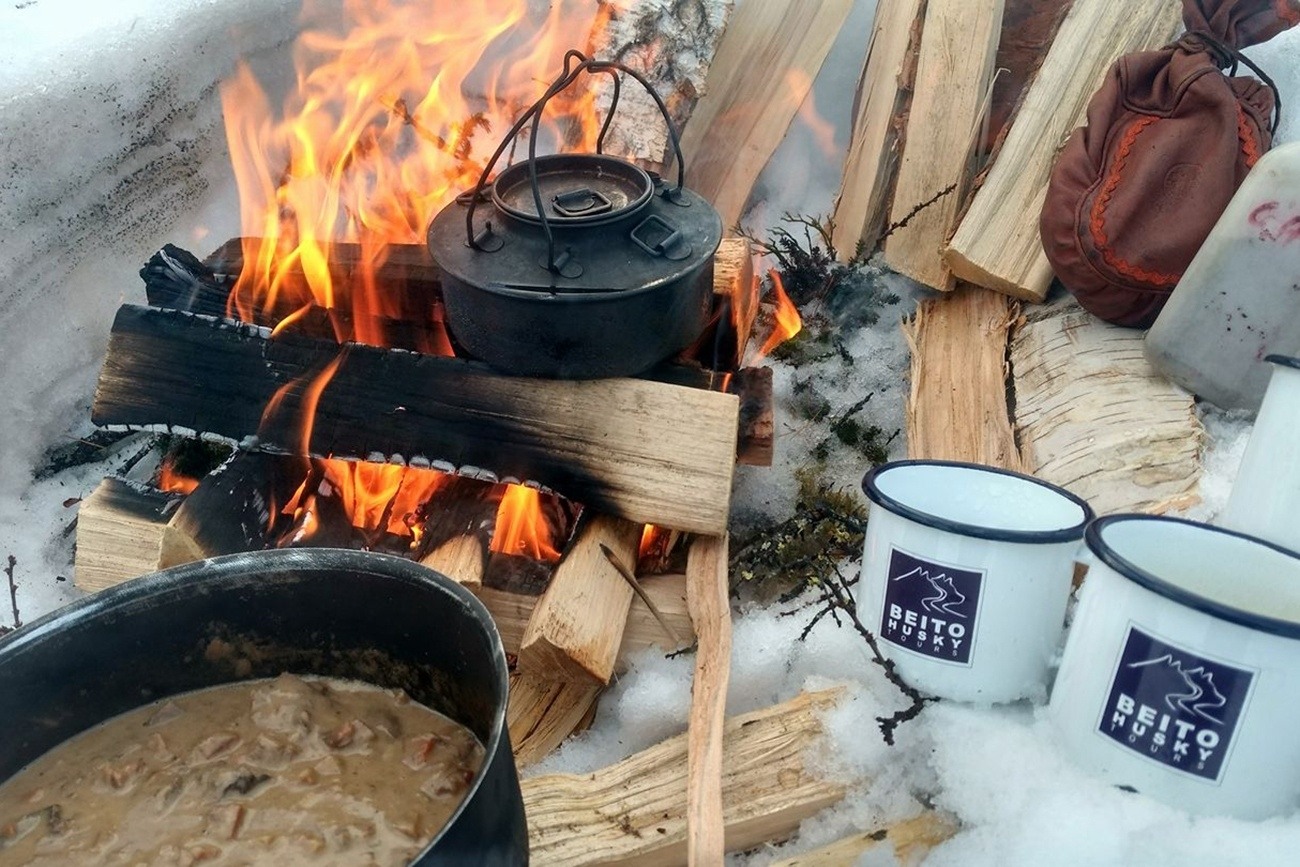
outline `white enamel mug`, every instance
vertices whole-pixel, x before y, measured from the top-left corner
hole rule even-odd
[[[900,461],[879,466],[865,475],[863,489],[873,504],[868,523],[858,601],[864,624],[879,637],[881,650],[907,683],[927,694],[963,701],[998,703],[1042,693],[1063,626],[1079,541],[1093,512],[1081,498],[1038,479],[986,466],[942,461]]]
[[[1275,366],[1227,505],[1216,522],[1221,526],[1256,536],[1300,552],[1300,434],[1300,358],[1271,354],[1266,360]]]
[[[1051,697],[1049,714],[1071,759],[1105,779],[1192,812],[1260,819],[1293,809],[1300,801],[1300,728],[1294,719],[1300,707],[1300,555],[1258,539],[1191,521],[1145,515],[1118,515],[1101,518],[1089,526],[1084,539],[1095,560],[1084,584]]]

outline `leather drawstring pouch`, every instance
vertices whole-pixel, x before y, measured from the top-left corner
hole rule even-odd
[[[1113,65],[1088,107],[1086,124],[1072,133],[1054,166],[1040,220],[1041,237],[1054,273],[1085,309],[1107,322],[1135,327],[1149,327],[1251,167],[1270,146],[1280,113],[1280,100],[1273,82],[1238,50],[1262,42],[1300,22],[1300,0],[1183,0],[1184,36],[1164,49],[1124,55]],[[1240,61],[1263,80],[1236,74]]]

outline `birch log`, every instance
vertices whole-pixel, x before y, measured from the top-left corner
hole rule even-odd
[[[889,207],[889,190],[897,164],[900,136],[902,104],[911,90],[910,73],[921,30],[922,0],[878,0],[870,41],[858,88],[858,102],[840,189],[836,201],[832,241],[840,259],[847,260],[853,256],[860,242],[867,250],[875,248]]]
[[[1069,299],[1033,311],[1016,331],[1010,347],[1016,399],[1016,423],[1024,443],[1028,470],[1087,499],[1100,515],[1120,511],[1157,511],[1186,507],[1196,502],[1204,431],[1196,415],[1191,395],[1154,372],[1143,353],[1143,333],[1101,323]]]
[[[1005,138],[997,158],[943,254],[946,265],[959,278],[1026,300],[1043,301],[1053,276],[1040,239],[1039,222],[1050,174],[1060,148],[1073,130],[1085,120],[1086,107],[1113,62],[1124,53],[1154,48],[1169,42],[1180,29],[1180,2],[1168,0],[1134,3],[1127,0],[1075,0]]]
[[[1003,11],[1003,0],[928,0],[917,61],[916,79],[907,121],[907,132],[890,212],[890,225],[896,227],[885,241],[884,260],[890,268],[942,292],[953,289],[953,277],[941,258],[972,176],[971,156],[992,75]]]
[[[853,4],[853,0],[824,0],[796,2],[785,0],[746,0],[732,16],[709,71],[706,95],[701,99],[683,133],[682,146],[685,156],[687,184],[714,204],[727,228],[737,223],[754,184],[802,104]]]
[[[599,59],[618,61],[646,76],[666,105],[675,128],[681,131],[706,89],[708,70],[733,9],[731,0],[598,0],[599,13],[588,41],[588,54]],[[623,79],[615,119],[605,139],[605,150],[657,168],[667,165],[672,153],[665,120],[651,95],[633,79]],[[614,86],[608,76],[598,76],[591,85],[596,111],[602,119],[609,110]],[[594,142],[572,141],[584,151],[594,151]]]
[[[965,284],[950,295],[920,303],[914,318],[903,327],[911,352],[911,388],[905,409],[909,457],[968,461],[1018,470],[1024,467],[1012,427],[1007,396],[1007,348],[1010,330],[1017,313],[1010,298]]]

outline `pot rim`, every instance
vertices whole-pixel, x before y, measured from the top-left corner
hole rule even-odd
[[[1300,357],[1291,356],[1282,354],[1271,354],[1265,357],[1264,361],[1274,364],[1300,370]]]
[[[1032,476],[1000,468],[971,462],[924,459],[909,459],[890,462],[874,467],[866,473],[862,481],[863,491],[872,502],[895,514],[922,525],[964,536],[985,540],[1032,544],[1045,544],[1077,541],[1083,536],[1086,527],[1096,516],[1088,503],[1077,495],[1063,488]],[[889,470],[917,466],[930,466],[969,470],[1008,477],[1040,486],[1053,492],[1081,508],[1083,516],[1079,522],[1068,527],[1051,530],[1021,530],[987,527],[941,517],[901,502],[880,490],[877,478]]]
[[[1210,598],[1179,586],[1137,565],[1123,556],[1104,540],[1103,531],[1113,524],[1137,521],[1166,523],[1197,527],[1207,531],[1258,545],[1295,560],[1300,560],[1300,554],[1282,546],[1248,534],[1183,518],[1139,513],[1122,513],[1096,518],[1086,529],[1084,539],[1090,551],[1103,563],[1128,580],[1167,599],[1224,621],[1284,638],[1300,639],[1300,621],[1286,620],[1255,613]]]
[[[415,862],[429,854],[466,810],[481,786],[507,734],[506,708],[509,686],[507,661],[499,631],[485,605],[461,585],[437,571],[394,555],[338,548],[305,548],[254,551],[215,557],[145,575],[92,594],[53,611],[0,638],[0,661],[7,655],[30,652],[59,631],[91,619],[109,616],[120,610],[136,608],[183,593],[192,596],[213,586],[254,579],[263,571],[294,572],[331,570],[359,572],[444,593],[462,604],[471,617],[488,627],[494,673],[502,700],[493,710],[490,734],[484,746],[484,761],[456,809],[448,818],[440,831],[416,857]]]

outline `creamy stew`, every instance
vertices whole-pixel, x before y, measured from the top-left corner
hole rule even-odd
[[[396,692],[356,682],[282,675],[276,679],[242,682],[174,697],[126,713],[55,748],[0,787],[0,865],[125,865],[147,867],[252,865],[374,865],[384,867],[406,865],[443,826],[460,801],[483,760],[484,750],[469,730]]]

